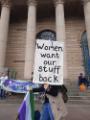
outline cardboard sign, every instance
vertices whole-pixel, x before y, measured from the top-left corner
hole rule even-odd
[[[33,82],[36,83],[42,84],[45,83],[53,85],[62,85],[63,83],[63,57],[64,47],[64,43],[62,42],[57,41],[43,40],[37,40],[36,45],[35,58],[34,71],[34,75]]]

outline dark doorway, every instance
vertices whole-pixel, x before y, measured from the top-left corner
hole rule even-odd
[[[56,39],[56,33],[54,31],[50,30],[44,30],[40,32],[39,32],[36,37],[38,39],[50,40],[55,41]]]

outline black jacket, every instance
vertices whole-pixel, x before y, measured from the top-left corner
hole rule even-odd
[[[37,88],[33,89],[33,92],[42,92],[40,93],[44,92],[45,93],[45,99],[44,103],[50,102],[49,101],[49,100],[47,96],[46,95],[47,94],[48,94],[55,97],[57,96],[60,91],[62,94],[66,94],[67,90],[67,89],[64,85],[58,86],[50,85],[48,89],[46,91],[42,85],[40,88]]]

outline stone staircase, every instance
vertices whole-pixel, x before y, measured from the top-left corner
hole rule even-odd
[[[90,104],[90,87],[88,87],[88,89],[84,92],[80,92],[79,87],[77,86],[67,86],[68,90],[68,99],[69,97],[68,102],[72,103],[76,103],[81,104],[79,103],[84,104]]]

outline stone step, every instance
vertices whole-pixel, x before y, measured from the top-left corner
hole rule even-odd
[[[83,92],[85,93],[79,92],[75,92],[71,91],[73,92],[68,92],[68,95],[71,96],[90,96],[90,93],[88,92]]]
[[[67,104],[68,103],[73,104],[81,104],[86,105],[90,105],[90,100],[68,100]]]
[[[68,101],[69,103],[73,103],[74,105],[74,103],[81,104],[90,104],[90,96],[84,96],[86,95],[82,96],[77,96],[73,95],[75,96],[68,96]]]
[[[90,99],[90,96],[68,96],[69,99],[76,99],[83,100]]]
[[[68,91],[68,95],[71,96],[90,96],[90,87],[88,87],[88,88],[85,92],[81,92],[78,87],[74,86],[68,87],[70,86],[67,87]]]

